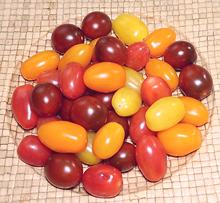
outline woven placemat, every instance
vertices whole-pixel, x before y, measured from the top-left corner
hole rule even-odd
[[[135,0],[115,0],[111,1],[103,0],[46,0],[0,0],[0,114],[0,202],[80,202],[84,203],[89,202],[177,202],[220,202],[220,0],[168,0],[157,1],[149,0],[145,1]],[[18,75],[18,69],[21,61],[38,51],[44,50],[50,48],[50,37],[51,31],[58,25],[64,22],[70,22],[79,26],[83,16],[94,10],[98,10],[106,12],[111,18],[122,12],[130,12],[136,14],[149,23],[149,28],[151,32],[153,28],[165,25],[170,25],[174,27],[191,42],[195,45],[200,54],[200,62],[211,72],[214,82],[215,96],[213,95],[206,100],[213,114],[210,124],[204,128],[208,132],[203,142],[201,149],[188,159],[179,159],[176,167],[177,171],[167,178],[157,184],[145,184],[137,169],[125,175],[125,180],[126,190],[121,193],[118,197],[110,199],[100,199],[89,196],[79,187],[71,191],[67,190],[60,190],[53,187],[48,183],[42,175],[42,169],[34,169],[18,160],[16,150],[16,144],[20,139],[19,135],[25,132],[15,126],[17,126],[11,114],[10,107],[10,100],[13,90],[17,85],[22,83],[21,79]]]

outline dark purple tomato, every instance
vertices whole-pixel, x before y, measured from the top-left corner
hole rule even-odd
[[[117,169],[109,165],[103,164],[98,164],[90,167],[84,172],[82,180],[84,188],[88,193],[96,197],[107,198],[115,197],[116,196],[121,192],[123,184],[122,176],[121,172]]]
[[[106,37],[101,37],[97,42],[95,48],[95,55],[97,60],[101,62],[112,62],[117,63],[121,65],[124,65],[126,61],[127,53],[127,49],[122,42],[118,39],[114,37],[110,36],[104,36]]]
[[[50,83],[58,87],[59,87],[59,71],[57,70],[50,70],[52,71],[48,71],[41,74],[37,77],[36,81],[38,84],[43,83]]]
[[[62,119],[62,120],[69,121],[71,120],[70,115],[72,106],[73,100],[71,100],[67,98],[64,97],[63,100],[62,105],[60,109],[59,114]]]
[[[204,99],[205,98],[210,95],[213,88],[213,83],[212,78],[210,74],[207,70],[200,66],[194,64],[186,66],[180,73],[179,78],[179,85],[180,89],[184,95],[195,98],[195,99],[200,100]]]
[[[107,122],[116,122],[120,124],[121,124],[124,129],[125,135],[125,139],[128,135],[129,127],[128,123],[128,119],[125,117],[118,116],[114,111],[109,111],[108,113]]]
[[[106,107],[102,102],[95,98],[90,96],[83,96],[74,101],[72,105],[70,117],[71,117],[71,121],[80,125],[89,130],[97,131],[99,128],[103,126],[107,119],[108,111]]]
[[[127,172],[134,168],[136,165],[135,150],[135,146],[133,144],[126,142],[124,142],[124,143],[120,149],[114,156],[107,160],[106,159],[106,163],[111,165],[118,169],[122,172]]]
[[[52,34],[51,41],[53,49],[57,52],[61,54],[63,54],[71,47],[77,44],[83,43],[84,41],[84,35],[81,29],[76,26],[72,24],[63,24],[57,27],[56,27]]]
[[[110,19],[105,13],[97,11],[89,13],[89,14],[83,19],[81,28],[83,32],[87,38],[94,39],[107,35],[111,32],[112,26],[111,20]]]
[[[112,102],[113,93],[99,93],[92,95],[97,98],[99,100],[110,110],[113,108],[112,105],[111,100]]]
[[[55,153],[50,156],[50,157],[44,169],[44,173],[47,180],[53,185],[58,188],[65,189],[73,188],[77,186],[80,182],[82,178],[83,172],[82,164],[81,163],[73,154],[67,154]]]
[[[71,99],[75,99],[83,95],[86,89],[86,87],[83,81],[83,77],[84,71],[83,67],[79,64],[74,62],[67,64],[65,68],[64,69],[60,71],[59,80],[60,84],[60,88],[64,96],[65,96]]]
[[[25,137],[24,137],[20,143],[17,149],[17,152],[19,159],[28,164],[33,166],[37,166],[40,167],[45,165],[52,152],[51,150],[41,143],[38,137],[33,135],[29,135]]]
[[[171,66],[177,70],[181,70],[184,67],[195,62],[197,58],[197,55],[194,47],[191,43],[184,41],[176,41],[167,48],[164,55],[164,61],[171,65]]]
[[[32,92],[31,99],[31,104],[33,109],[38,115],[42,117],[46,117],[55,116],[58,112],[62,104],[62,96],[61,92],[57,87],[52,84],[48,83],[42,83],[44,84],[39,84],[35,86]]]

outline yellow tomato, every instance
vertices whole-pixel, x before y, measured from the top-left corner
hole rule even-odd
[[[124,88],[121,88],[115,92],[112,98],[112,105],[114,109],[119,116],[130,116],[134,114],[138,111],[141,106],[142,102],[140,94],[136,91],[132,89],[127,87],[122,87]]]
[[[21,71],[21,75],[27,80],[34,80],[42,73],[47,71],[56,69],[60,60],[59,54],[58,54],[54,51],[42,51],[44,52],[40,52],[29,58],[25,61],[22,63],[20,71]]]
[[[157,135],[167,154],[173,156],[184,156],[200,148],[202,140],[201,131],[194,126],[195,125],[183,123],[180,123],[164,131],[159,132]]]
[[[140,73],[132,69],[133,68],[124,67],[125,69],[126,75],[126,79],[125,86],[137,91],[138,92],[140,93],[141,86],[144,80],[143,75]]]
[[[170,28],[161,28],[154,31],[149,35],[148,36],[145,41],[147,45],[150,50],[150,55],[153,57],[157,58],[163,55],[165,51],[168,47],[170,45],[174,42],[176,38],[176,34],[174,30]]]
[[[39,127],[38,132],[38,136],[41,142],[46,146],[52,150],[56,152],[63,153],[76,153],[84,150],[87,144],[87,133],[85,129],[81,126],[77,124],[71,122],[65,121],[52,121],[44,124]]]
[[[121,41],[128,45],[132,44],[136,42],[142,41],[148,34],[148,29],[146,25],[137,17],[131,14],[125,13],[123,13],[117,17],[112,23],[113,30],[118,37]]]
[[[204,104],[198,100],[195,99],[191,97],[182,96],[184,97],[179,97],[184,104],[186,111],[186,113],[182,121],[182,122],[187,123],[194,124],[192,125],[199,126],[203,125],[208,122],[208,110]]]
[[[76,154],[80,161],[85,164],[90,165],[94,165],[99,163],[100,161],[101,163],[101,159],[100,159],[94,154],[93,149],[93,141],[96,134],[93,132],[88,132],[87,137],[88,135],[88,140],[87,145],[85,150],[81,152]]]
[[[71,47],[71,48],[67,50],[61,59],[59,64],[58,67],[60,69],[61,69],[65,68],[68,63],[72,62],[76,62],[82,65],[84,68],[90,63],[93,51],[93,49],[90,45],[86,44],[78,44]]]
[[[110,122],[106,124],[103,127],[98,130],[94,139],[93,146],[93,150],[96,156],[100,158],[101,159],[107,159],[111,157],[118,152],[118,151],[121,147],[123,143],[125,134],[124,129],[121,125],[115,122]]]
[[[126,80],[126,76],[125,71],[123,67],[115,63],[109,62],[100,62],[102,63],[97,63],[93,65],[86,70],[84,74],[84,81],[85,85],[91,89],[96,91],[105,93],[112,92],[124,86]]]
[[[173,68],[167,63],[158,59],[150,59],[145,68],[146,74],[149,76],[157,76],[163,79],[168,85],[173,92],[176,88],[177,88],[179,80],[177,74]]]
[[[153,131],[159,131],[167,129],[175,125],[180,122],[183,118],[185,114],[185,108],[183,103],[179,98],[173,97],[169,96],[171,97],[165,97],[158,100],[149,107],[145,114],[146,122],[148,128]]]

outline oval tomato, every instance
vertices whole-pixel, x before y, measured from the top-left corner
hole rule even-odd
[[[59,71],[57,70],[49,70],[51,71],[44,72],[39,75],[36,80],[36,81],[38,84],[43,83],[50,83],[58,87],[59,87]]]
[[[171,155],[172,156],[184,156],[200,148],[202,140],[202,138],[200,130],[193,125],[191,124],[184,123],[180,123],[166,130],[162,131],[157,134],[159,140],[163,146],[167,154]]]
[[[37,124],[38,120],[38,117],[35,112],[31,109],[31,105],[30,98],[34,87],[31,85],[27,84],[17,87],[14,91],[12,97],[12,111],[14,116],[16,120],[22,128],[26,129],[30,129],[34,128]]]
[[[54,51],[42,51],[44,52],[40,52],[29,58],[25,61],[22,63],[20,71],[21,71],[21,75],[27,80],[34,80],[42,73],[51,70],[55,70],[57,67],[60,60],[59,54],[58,54]]]
[[[81,126],[71,122],[65,121],[51,121],[40,126],[38,130],[38,136],[41,142],[53,151],[63,153],[76,153],[84,150],[86,146],[87,142],[87,133],[85,129]]]
[[[150,181],[155,182],[160,180],[165,176],[167,168],[167,157],[162,145],[160,143],[158,139],[154,136],[146,136],[141,138],[138,142],[136,146],[136,158],[137,164],[142,173],[146,179]]]
[[[105,93],[112,92],[124,86],[126,80],[126,76],[125,71],[122,66],[119,65],[115,63],[109,62],[100,62],[102,63],[97,63],[93,65],[86,70],[84,74],[84,82],[87,87],[91,89],[96,91]]]

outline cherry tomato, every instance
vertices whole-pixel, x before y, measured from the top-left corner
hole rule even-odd
[[[100,161],[101,163],[101,159],[100,159],[94,154],[93,149],[93,142],[95,135],[95,133],[93,132],[88,132],[87,137],[88,135],[88,140],[87,145],[84,151],[81,152],[76,154],[80,161],[85,164],[90,165],[94,165],[99,163]]]
[[[27,80],[34,80],[42,73],[51,70],[55,70],[57,67],[60,60],[59,54],[53,51],[42,51],[44,52],[40,52],[29,58],[25,61],[22,63],[20,71],[21,71],[21,75]]]
[[[184,41],[177,41],[175,42],[169,46],[165,52],[164,57],[164,61],[165,61],[171,65],[171,66],[177,70],[181,70],[183,68],[187,65],[191,64],[195,62],[197,58],[197,55],[194,47],[191,43]]]
[[[125,142],[120,149],[114,156],[107,160],[106,159],[106,163],[111,165],[118,169],[122,172],[127,172],[133,169],[136,165],[135,150],[135,146],[133,144],[126,142]]]
[[[155,132],[154,132],[149,129],[148,128],[146,124],[145,115],[148,108],[143,106],[133,115],[130,121],[130,125],[129,132],[130,137],[133,142],[136,143],[138,142],[138,140],[145,136],[155,135]]]
[[[193,125],[197,126],[201,126],[208,122],[208,119],[209,115],[208,110],[204,104],[197,100],[193,98],[189,97],[182,96],[184,97],[179,97],[184,104],[186,111],[185,115],[182,121],[182,122],[187,123],[193,124]]]
[[[112,103],[111,105],[112,101],[113,93],[104,93],[106,94],[101,93],[97,93],[97,94],[92,95],[99,100],[110,110],[112,109]]]
[[[117,115],[114,111],[109,111],[108,113],[107,122],[115,122],[120,124],[124,128],[125,136],[126,137],[128,136],[128,132],[129,128],[128,121],[126,117],[122,117]]]
[[[63,100],[62,105],[60,109],[59,114],[62,119],[63,120],[67,121],[71,121],[71,119],[70,115],[72,106],[73,100],[71,100],[67,98],[64,97]]]
[[[178,77],[174,69],[167,63],[158,59],[150,59],[145,68],[146,74],[149,76],[157,76],[161,78],[167,83],[171,90],[172,91],[173,91],[177,88],[178,84]]]
[[[156,101],[160,99],[160,98],[167,97],[172,95],[172,93],[168,85],[164,80],[159,77],[147,77],[142,84],[141,89],[141,95],[142,99],[145,104],[150,106],[151,105]]]
[[[120,40],[115,37],[109,36],[104,36],[106,37],[101,37],[97,42],[95,48],[95,55],[97,60],[101,62],[111,62],[116,63],[122,65],[124,65],[126,60],[127,54],[127,50],[125,46]]]
[[[62,120],[58,117],[54,116],[50,117],[40,117],[39,120],[38,118],[37,129],[42,125],[48,122],[53,121],[57,121]]]
[[[40,126],[38,130],[38,136],[41,142],[53,151],[63,153],[76,153],[84,150],[86,146],[87,142],[87,134],[85,129],[81,126],[77,124],[71,122],[65,121],[51,121]]]
[[[141,106],[142,101],[140,96],[139,93],[134,90],[127,87],[122,87],[124,88],[121,88],[117,91],[114,94],[112,100],[112,105],[114,109],[119,116],[130,116],[134,114],[138,111]]]
[[[93,142],[93,150],[96,156],[100,158],[101,159],[107,159],[111,157],[118,152],[123,143],[125,135],[123,127],[119,124],[115,122],[110,122],[106,124],[101,128],[97,132]]]
[[[81,29],[76,26],[72,24],[63,24],[57,27],[56,27],[52,34],[51,41],[52,46],[55,51],[61,54],[63,54],[71,47],[77,44],[83,43],[84,41],[84,34]]]
[[[68,63],[74,62],[78,63],[84,68],[90,63],[92,55],[92,47],[90,45],[84,44],[78,44],[71,47],[71,48],[67,50],[61,59],[58,65],[59,70],[60,69],[64,69]]]
[[[55,86],[49,83],[42,83],[44,84],[39,84],[35,86],[32,92],[31,99],[31,106],[36,113],[40,116],[44,117],[55,116],[58,112],[62,104],[62,95],[59,89]]]
[[[36,82],[39,84],[46,83],[50,83],[58,87],[59,87],[59,71],[57,70],[52,70],[42,73],[37,77]]]
[[[185,67],[181,72],[179,76],[179,86],[184,95],[192,97],[198,100],[201,100],[205,98],[210,95],[213,88],[213,83],[212,78],[209,72],[205,69],[200,66],[193,64]]]
[[[17,149],[17,151],[19,159],[28,164],[34,166],[44,166],[46,163],[48,159],[51,154],[52,153],[50,149],[49,149],[41,143],[38,137],[33,135],[29,135],[25,137],[24,137],[20,143]]]
[[[202,140],[202,138],[200,130],[195,127],[194,125],[185,123],[180,123],[166,130],[159,132],[157,135],[167,154],[173,156],[184,156],[200,148]]]
[[[167,157],[164,149],[157,138],[158,137],[152,136],[146,136],[139,139],[139,140],[136,146],[136,158],[137,164],[142,173],[146,179],[150,181],[155,182],[160,180],[165,176],[167,168]]]
[[[111,20],[110,19],[105,13],[97,11],[93,12],[92,12],[86,15],[82,22],[82,27],[81,25],[84,35],[85,33],[85,36],[91,39],[94,39],[103,36],[107,35],[111,32],[112,26]]]
[[[133,44],[133,43],[142,41],[148,34],[148,29],[146,25],[137,17],[131,14],[126,13],[122,13],[112,22],[113,30],[114,32],[121,41],[128,45]]]
[[[114,197],[118,195],[121,192],[123,183],[122,176],[121,172],[117,169],[111,166],[103,164],[99,164],[97,165],[89,167],[85,172],[84,172],[82,180],[84,189],[90,194],[96,197],[100,197],[107,198]]]
[[[72,154],[62,154],[54,153],[49,159],[44,169],[44,173],[47,180],[53,185],[58,188],[65,189],[73,188],[77,186],[80,182],[82,178],[83,172],[83,168],[81,162]]]
[[[87,87],[93,90],[100,92],[107,93],[112,92],[124,86],[125,85],[126,77],[125,71],[122,66],[119,65],[115,63],[107,62],[102,62],[93,65],[86,70],[84,74],[84,82]]]
[[[183,119],[185,115],[186,110],[185,109],[184,104],[179,98],[173,97],[164,97],[154,103],[150,106],[146,112],[145,116],[146,120],[146,123],[149,129],[153,131],[159,131],[167,129],[175,125]]]
[[[149,35],[147,37],[145,41],[147,45],[150,50],[150,53],[151,57],[157,58],[161,57],[169,46],[174,42],[176,38],[176,34],[174,30],[170,28],[159,28],[161,29],[157,29],[154,31]]]
[[[137,42],[135,43],[130,45],[127,49],[127,59],[125,65],[137,71],[140,71],[146,65],[149,60],[150,56],[150,52],[148,47],[147,46],[145,42]]]
[[[103,126],[107,119],[108,110],[107,109],[105,105],[97,99],[93,97],[89,96],[83,96],[74,101],[73,101],[70,115],[71,119],[71,121],[83,126],[85,128],[88,130],[91,130],[96,131],[101,127]]]
[[[33,86],[28,84],[25,85],[21,86],[20,86],[15,89],[12,96],[12,102],[11,100],[12,106],[12,111],[14,116],[16,120],[22,128],[27,129],[27,130],[30,129],[34,128],[37,124],[38,120],[38,116],[36,114],[31,108],[30,100],[31,94],[33,90]]]
[[[92,57],[91,61],[93,62],[97,62],[97,60],[95,54],[95,48],[96,44],[99,39],[100,38],[95,38],[97,39],[92,40],[89,44],[92,49]],[[88,64],[87,69],[89,66]]]
[[[126,67],[124,67],[126,74],[126,79],[125,86],[137,91],[138,92],[140,92],[141,87],[142,83],[144,80],[143,75],[140,73],[130,68]]]
[[[75,99],[83,95],[86,89],[86,88],[83,81],[83,77],[84,71],[81,65],[77,63],[73,62],[66,65],[66,68],[60,71],[59,80],[60,84],[60,88],[64,96],[65,96],[71,99]]]

